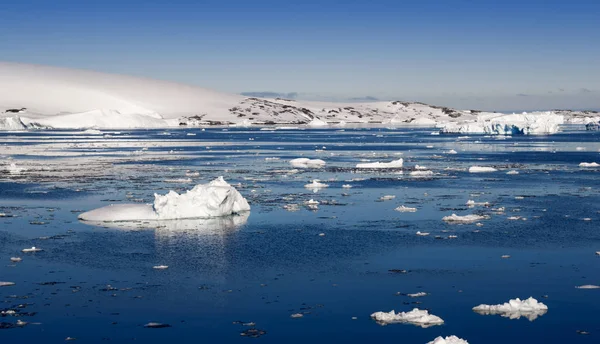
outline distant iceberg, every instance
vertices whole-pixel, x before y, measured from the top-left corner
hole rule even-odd
[[[503,304],[491,305],[482,304],[473,308],[473,311],[483,315],[493,315],[497,314],[512,319],[519,319],[524,317],[531,321],[536,319],[548,311],[548,307],[544,304],[531,297],[525,300],[521,300],[518,298],[509,300],[509,301]]]
[[[565,123],[564,116],[551,112],[538,112],[529,114],[525,113],[521,114],[479,114],[476,120],[457,122],[445,123],[441,125],[440,133],[471,134],[519,135],[536,135],[553,134],[558,132],[560,125]]]

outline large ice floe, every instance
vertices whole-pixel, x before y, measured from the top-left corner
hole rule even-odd
[[[391,161],[392,162],[381,162],[365,163],[361,163],[356,165],[356,168],[370,169],[374,169],[395,168],[402,168],[403,166],[403,160],[401,157],[400,159]]]
[[[438,325],[441,325],[445,322],[439,317],[431,314],[426,310],[421,310],[415,307],[412,311],[395,313],[394,309],[389,312],[374,312],[370,317],[377,321],[380,325],[384,325],[396,323],[404,323],[411,324],[425,328]]]
[[[490,217],[483,215],[481,215],[473,214],[461,216],[455,214],[451,214],[453,215],[443,217],[442,219],[444,222],[453,223],[460,223],[465,224],[472,223],[487,219]]]
[[[297,158],[289,161],[289,162],[293,167],[300,168],[321,168],[325,166],[326,162],[320,159],[298,158]]]
[[[207,184],[201,184],[182,194],[172,191],[165,195],[155,194],[154,204],[130,204],[110,205],[78,215],[80,220],[98,222],[113,222],[147,220],[151,221],[202,218],[212,218],[244,213],[250,211],[250,206],[244,197],[232,186],[227,183],[221,176]]]
[[[468,171],[470,172],[468,173],[486,173],[499,171],[496,168],[484,166],[471,166]]]
[[[446,338],[440,336],[436,338],[432,341],[427,343],[428,344],[469,344],[468,341],[462,339],[457,337],[458,336],[450,336],[444,337]]]
[[[473,311],[483,315],[500,315],[512,319],[519,319],[524,317],[531,321],[533,321],[548,311],[548,307],[544,304],[531,297],[525,300],[521,300],[518,298],[509,300],[509,301],[503,304],[491,305],[482,304],[473,308]]]
[[[565,123],[564,116],[551,112],[537,112],[529,114],[528,113],[516,114],[482,114],[478,116],[476,120],[458,122],[446,123],[441,126],[440,133],[473,134],[520,135],[535,135],[552,134],[558,132],[560,125]]]

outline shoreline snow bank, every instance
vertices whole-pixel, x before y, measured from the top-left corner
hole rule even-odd
[[[141,220],[167,220],[197,218],[211,218],[232,215],[250,211],[250,207],[245,198],[232,186],[227,183],[223,178],[219,177],[209,183],[196,185],[193,189],[181,194],[171,191],[165,195],[155,194],[154,204],[124,204],[107,206],[83,213],[78,218],[85,221],[104,222],[136,221]]]
[[[553,134],[559,132],[559,126],[565,123],[564,115],[559,115],[553,112],[538,112],[529,114],[526,113],[505,115],[501,114],[479,114],[476,120],[459,122],[444,123],[441,128],[440,133],[471,134],[517,135],[536,135]]]
[[[385,162],[364,163],[358,164],[357,163],[356,168],[374,169],[391,168],[402,168],[403,166],[403,160],[401,157],[400,159],[385,163]]]
[[[415,308],[409,312],[401,312],[397,313],[393,310],[389,312],[375,312],[370,316],[380,324],[385,325],[395,323],[408,323],[425,328],[438,325],[441,325],[445,322],[439,317],[431,314],[426,310],[422,310]]]
[[[521,300],[518,298],[509,300],[509,301],[503,304],[491,305],[482,304],[473,308],[474,311],[482,315],[500,315],[512,319],[521,319],[519,318],[524,317],[533,322],[538,317],[545,314],[548,310],[548,307],[544,304],[531,297],[525,300]]]

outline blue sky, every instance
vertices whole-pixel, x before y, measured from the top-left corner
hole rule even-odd
[[[264,91],[298,94],[298,98],[332,100],[371,97],[382,99],[416,100],[457,107],[495,110],[545,108],[600,108],[600,24],[597,17],[600,12],[600,1],[567,0],[443,1],[389,1],[385,0],[357,1],[310,0],[298,1],[271,0],[171,1],[135,0],[129,1],[5,0],[0,11],[0,60],[44,64],[150,77],[178,81],[233,93]]]

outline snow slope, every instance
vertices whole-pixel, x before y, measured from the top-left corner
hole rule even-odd
[[[19,123],[26,127],[79,128],[134,128],[221,125],[241,124],[245,126],[252,125],[289,124],[315,126],[350,123],[398,125],[438,126],[446,127],[446,123],[478,123],[480,117],[495,118],[500,114],[482,113],[468,110],[462,111],[419,103],[388,101],[364,103],[334,103],[298,101],[282,99],[261,99],[217,92],[199,87],[143,78],[45,66],[0,62],[0,130],[22,129]],[[573,119],[574,123],[584,121],[591,116],[586,114]],[[560,114],[569,118],[569,111]],[[536,131],[545,129],[534,127]]]

